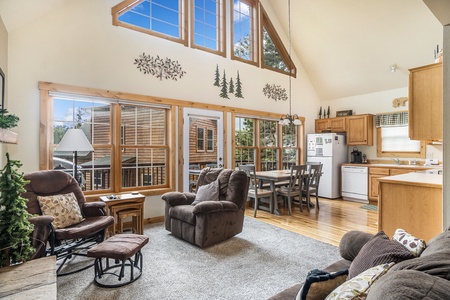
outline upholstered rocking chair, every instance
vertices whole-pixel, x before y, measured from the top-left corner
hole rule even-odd
[[[41,241],[33,258],[49,255],[57,255],[57,275],[59,276],[71,274],[88,268],[94,263],[83,263],[81,267],[76,263],[71,264],[75,257],[86,256],[86,251],[91,247],[103,241],[106,228],[114,223],[114,217],[106,215],[104,202],[87,202],[77,182],[71,175],[59,170],[50,170],[29,173],[24,175],[24,179],[30,181],[25,187],[26,192],[21,195],[28,199],[27,208],[28,212],[35,216],[29,220],[35,225],[35,231],[38,236],[36,240]],[[36,225],[38,225],[40,230],[36,230]]]

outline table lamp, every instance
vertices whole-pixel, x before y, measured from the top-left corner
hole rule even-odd
[[[77,158],[78,152],[89,152],[94,151],[93,147],[88,140],[82,129],[69,129],[65,134],[55,150],[55,152],[73,152],[73,177],[80,183],[77,177]]]

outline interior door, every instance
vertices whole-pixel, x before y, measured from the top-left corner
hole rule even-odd
[[[195,185],[195,172],[206,167],[223,167],[223,146],[224,142],[223,135],[223,112],[217,111],[188,108],[183,109],[183,156],[184,160],[183,167],[183,191],[189,191],[193,184]]]

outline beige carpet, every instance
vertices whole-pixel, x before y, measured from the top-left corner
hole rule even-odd
[[[71,275],[58,278],[58,299],[200,299],[265,299],[298,282],[303,281],[308,271],[317,268],[322,268],[339,259],[338,248],[273,226],[257,220],[246,217],[243,232],[230,240],[206,249],[201,249],[175,237],[165,230],[162,223],[145,226],[145,233],[150,239],[149,243],[143,248],[144,270],[142,277],[133,283],[120,288],[107,289],[95,286],[93,282],[94,272],[93,268]]]

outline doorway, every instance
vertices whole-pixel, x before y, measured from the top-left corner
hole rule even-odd
[[[200,170],[206,167],[210,167],[219,168],[223,167],[223,147],[224,143],[223,134],[223,112],[217,111],[188,108],[184,108],[183,113],[183,156],[184,160],[183,167],[183,191],[193,191],[196,187],[196,179]]]

